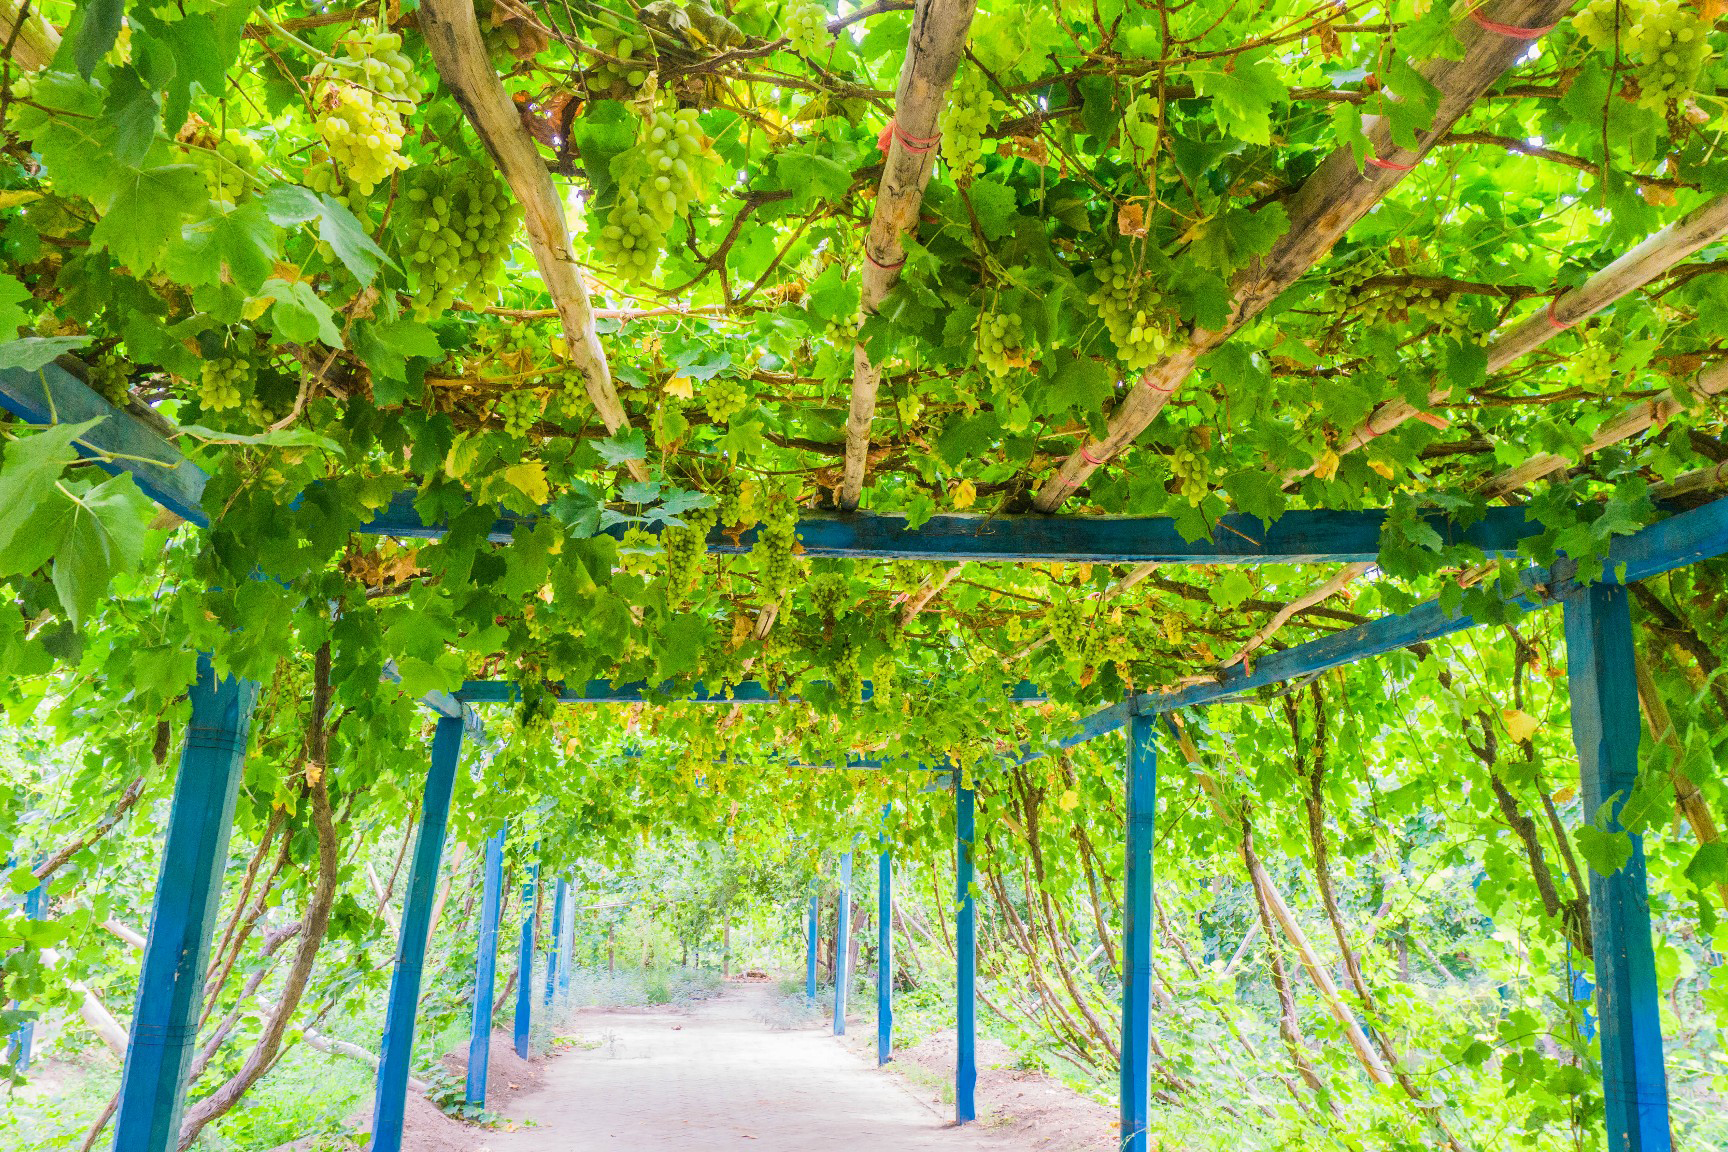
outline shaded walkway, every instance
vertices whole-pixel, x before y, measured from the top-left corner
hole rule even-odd
[[[537,1126],[489,1135],[488,1152],[592,1152],[628,1149],[751,1149],[755,1152],[822,1152],[836,1150],[914,1152],[986,1148],[1022,1152],[1034,1147],[1011,1134],[979,1125],[955,1130],[946,1116],[912,1095],[893,1074],[876,1069],[823,1030],[771,1030],[756,1018],[766,989],[734,986],[718,999],[698,1005],[690,1014],[584,1013],[575,1022],[585,1042],[601,1041],[597,1048],[567,1052],[544,1065],[545,1087],[511,1104],[508,1114]]]

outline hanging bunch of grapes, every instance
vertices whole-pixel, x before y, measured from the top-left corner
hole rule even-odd
[[[401,36],[382,29],[361,29],[348,32],[334,47],[332,55],[319,62],[310,76],[311,93],[318,116],[317,126],[330,160],[348,184],[366,196],[393,173],[411,166],[400,150],[405,131],[404,121],[423,96],[417,71],[401,50]]]
[[[1596,394],[1607,394],[1613,391],[1615,360],[1613,352],[1601,339],[1587,339],[1571,359],[1571,376],[1585,389]]]
[[[836,572],[827,572],[815,576],[809,581],[808,590],[813,610],[820,617],[828,622],[837,619],[850,600],[848,583],[844,575]]]
[[[660,108],[645,120],[636,145],[612,159],[610,172],[617,184],[617,197],[591,241],[599,253],[628,281],[639,284],[651,278],[674,224],[687,214],[691,202],[699,196],[717,157],[701,130],[696,108]]]
[[[628,574],[642,576],[652,575],[658,567],[661,555],[661,542],[655,535],[641,528],[633,526],[625,531],[618,545],[618,565]]]
[[[1000,379],[1028,367],[1032,360],[1024,337],[1023,322],[1019,313],[987,310],[980,314],[978,325],[978,362],[989,372]]]
[[[714,423],[727,424],[748,406],[749,394],[742,381],[735,378],[722,376],[708,381],[702,386],[701,401],[705,412]]]
[[[649,33],[641,27],[622,29],[599,24],[589,32],[589,41],[593,48],[613,59],[589,58],[584,78],[590,97],[600,99],[628,100],[644,87],[653,73],[655,62],[652,43]]]
[[[750,555],[757,562],[761,589],[767,601],[777,600],[793,583],[796,552],[798,548],[796,506],[789,501],[782,501],[759,527]]]
[[[956,181],[964,184],[983,169],[984,137],[1001,105],[982,71],[973,66],[963,67],[955,82],[943,115],[941,127],[941,156]]]
[[[1072,665],[1084,665],[1087,661],[1090,647],[1091,635],[1088,623],[1080,606],[1066,599],[1062,599],[1053,604],[1046,618],[1047,634],[1060,653],[1065,663]]]
[[[1574,19],[1574,26],[1594,49],[1631,60],[1640,106],[1660,110],[1691,97],[1711,53],[1706,39],[1712,27],[1698,6],[1681,0],[1591,0]]]
[[[783,16],[783,33],[789,42],[791,50],[804,56],[815,56],[826,51],[833,40],[827,29],[829,14],[825,6],[815,0],[794,0]]]
[[[218,134],[199,118],[193,117],[188,126],[177,138],[188,147],[191,161],[201,170],[211,199],[221,208],[232,208],[249,195],[256,181],[256,174],[266,161],[263,149],[249,136],[234,129]]]
[[[1124,365],[1132,371],[1142,370],[1157,362],[1169,345],[1169,317],[1161,296],[1149,277],[1143,275],[1123,249],[1112,250],[1108,259],[1093,266],[1099,287],[1088,297],[1088,302],[1097,308]]]
[[[521,215],[504,180],[490,163],[471,158],[452,163],[428,166],[417,170],[409,179],[406,195],[410,220],[403,258],[417,285],[414,308],[422,317],[446,312],[458,298],[470,301],[489,299],[520,224]]]
[[[709,507],[683,513],[684,526],[669,525],[662,530],[659,538],[665,554],[665,575],[672,600],[681,602],[693,588],[702,560],[706,553],[708,533],[718,521],[717,510]]]

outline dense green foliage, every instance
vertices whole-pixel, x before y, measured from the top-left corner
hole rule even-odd
[[[587,877],[593,903],[662,893],[633,931],[709,951],[723,916],[782,923],[791,965],[805,885],[836,852],[889,830],[930,967],[905,979],[938,998],[953,818],[920,765],[952,764],[980,789],[986,994],[1031,1059],[1097,1086],[1111,1075],[1121,868],[1121,747],[1109,741],[1010,770],[1002,754],[1061,733],[1083,711],[1437,596],[1496,627],[1195,717],[1162,746],[1159,1086],[1171,1135],[1271,1147],[1597,1147],[1600,1089],[1566,971],[1590,967],[1583,870],[1617,868],[1630,844],[1577,802],[1560,647],[1549,620],[1498,624],[1512,572],[1425,529],[1420,510],[1479,516],[1497,474],[1553,452],[1564,464],[1512,495],[1543,525],[1528,558],[1580,557],[1586,577],[1608,541],[1721,484],[1722,416],[1691,384],[1728,338],[1728,290],[1713,246],[1495,374],[1482,344],[1728,185],[1719,143],[1728,78],[1715,4],[1595,0],[1538,42],[1316,266],[1208,356],[1135,444],[1073,491],[1064,512],[1171,516],[1198,539],[1227,511],[1391,507],[1379,568],[1345,602],[1294,603],[1333,573],[1299,565],[1176,571],[812,560],[800,554],[796,517],[835,503],[857,344],[882,370],[863,506],[879,513],[1021,513],[1062,460],[1101,434],[1144,370],[1230,319],[1232,280],[1285,237],[1302,183],[1339,147],[1367,162],[1367,115],[1409,147],[1435,112],[1423,65],[1456,57],[1464,7],[1122,2],[982,5],[942,121],[936,163],[895,288],[867,318],[858,288],[912,15],[897,3],[481,3],[490,59],[553,180],[627,422],[607,428],[524,230],[534,217],[434,65],[414,5],[47,2],[7,46],[0,76],[0,367],[30,372],[59,357],[111,401],[179,425],[178,445],[210,473],[207,532],[180,525],[77,456],[78,427],[0,424],[0,681],[10,725],[0,806],[20,893],[44,872],[51,920],[0,911],[6,1020],[77,1010],[79,980],[124,1016],[137,960],[101,923],[144,926],[197,651],[263,686],[237,819],[197,1101],[217,1083],[259,1093],[309,1023],[369,1043],[394,944],[386,915],[417,820],[428,723],[413,701],[473,676],[521,682],[521,707],[495,710],[461,777],[452,819],[451,901],[422,1042],[428,1060],[462,1016],[477,845],[508,819],[514,864]],[[1636,590],[1651,735],[1626,823],[1647,838],[1680,1128],[1722,1142],[1728,854],[1723,843],[1723,568],[1712,562]],[[600,677],[715,686],[752,677],[797,691],[797,705],[555,708],[549,685]],[[384,541],[357,531],[398,491],[450,530],[435,542]],[[1272,897],[1284,891],[1310,948],[1274,923],[1228,968]],[[1400,399],[1423,413],[1357,447],[1351,433]],[[1668,389],[1675,408],[1604,444],[1592,439]],[[758,540],[747,556],[709,556],[700,542],[711,527]],[[1005,704],[1001,686],[1026,676],[1050,692],[1050,705]],[[506,545],[487,539],[500,510],[525,516]]]

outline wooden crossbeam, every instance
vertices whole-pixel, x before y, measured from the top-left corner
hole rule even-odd
[[[1438,95],[1435,117],[1411,151],[1392,144],[1389,126],[1380,118],[1367,118],[1362,126],[1379,166],[1359,166],[1349,145],[1341,146],[1325,159],[1287,204],[1288,229],[1268,254],[1237,274],[1231,285],[1231,317],[1216,330],[1195,327],[1174,351],[1146,370],[1110,416],[1105,437],[1096,443],[1083,443],[1040,488],[1034,502],[1039,511],[1054,512],[1097,467],[1130,446],[1191,374],[1199,358],[1221,345],[1313,267],[1354,224],[1388,194],[1487,89],[1529,50],[1529,41],[1507,36],[1470,21],[1466,14],[1474,5],[1458,6],[1456,35],[1462,47],[1462,58],[1433,60],[1419,70]],[[1521,28],[1549,27],[1564,17],[1573,0],[1495,0],[1490,22]]]
[[[941,114],[964,48],[977,0],[918,0],[896,94],[894,119],[888,133],[889,143],[864,245],[864,264],[861,274],[861,309],[866,316],[875,310],[897,281],[905,256],[900,237],[915,229],[925,189],[934,167]],[[881,373],[861,342],[854,345],[854,375],[851,389],[839,506],[847,511],[857,508],[865,477],[869,440]]]

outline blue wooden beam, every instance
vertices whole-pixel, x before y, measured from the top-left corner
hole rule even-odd
[[[1139,712],[1130,717],[1126,774],[1126,854],[1123,919],[1123,970],[1119,1107],[1119,1128],[1121,1152],[1148,1152],[1151,1037],[1152,944],[1154,919],[1153,868],[1157,775],[1154,714]]]
[[[976,1120],[976,913],[973,895],[975,826],[974,791],[962,781],[957,781],[955,794],[956,802],[957,913],[956,922],[957,979],[956,983],[957,1047],[955,1091],[956,1123],[963,1124]]]
[[[1630,832],[1629,856],[1620,869],[1605,877],[1591,868],[1589,880],[1593,945],[1598,990],[1605,1117],[1610,1152],[1669,1152],[1671,1144],[1660,1013],[1661,996],[1655,972],[1644,855],[1640,836]],[[1592,821],[1605,818],[1605,831],[1623,831],[1618,815],[1637,781],[1641,725],[1634,667],[1635,653],[1628,595],[1623,587],[1598,585],[1570,594],[1563,603],[1573,730],[1580,760],[1583,808]]]
[[[35,1023],[33,1019],[28,1019],[15,1029],[9,1041],[9,1060],[15,1073],[21,1074],[27,1071],[31,1065]],[[45,885],[38,884],[25,895],[22,909],[26,918],[33,921],[42,919],[44,910]]]
[[[486,842],[479,935],[477,943],[476,970],[470,1045],[464,1098],[469,1105],[485,1106],[495,989],[498,939],[503,890],[503,854],[507,828],[502,828]]]
[[[567,895],[567,908],[562,949],[560,954],[558,984],[559,992],[565,995],[569,992],[571,973],[574,961],[574,953],[576,926],[576,909],[573,903],[574,890]]]
[[[848,956],[850,941],[850,909],[852,852],[841,853],[839,864],[839,888],[837,896],[837,919],[834,970],[834,997],[832,1030],[834,1035],[844,1035],[846,1030],[846,999],[849,982]]]
[[[544,990],[544,1002],[548,1007],[552,1004],[556,992],[561,966],[567,953],[563,941],[566,919],[567,881],[561,877],[555,883],[552,921]]]
[[[725,704],[759,702],[796,702],[803,698],[798,694],[770,688],[755,680],[711,690],[700,682],[685,687],[669,681],[654,686],[641,681],[618,684],[605,680],[590,680],[579,689],[560,684],[556,686],[557,698],[562,703],[631,703],[645,701]],[[450,699],[465,705],[515,703],[521,700],[520,685],[510,680],[469,680]],[[1041,703],[1048,699],[1047,691],[1029,681],[1023,680],[1009,687],[1006,694],[1009,700],[1019,703]],[[862,700],[873,699],[873,686],[869,680],[861,684]]]
[[[529,866],[522,890],[522,903],[523,907],[518,956],[517,994],[513,1022],[513,1038],[517,1054],[524,1059],[528,1059],[532,1024],[535,940],[537,925],[537,890],[539,866],[537,862]]]
[[[892,805],[884,805],[884,828],[879,840],[882,849],[878,857],[878,904],[877,911],[878,931],[876,992],[877,996],[877,1053],[879,1066],[892,1061],[893,1025],[893,989],[894,971],[892,937],[892,864],[886,825]]]
[[[817,989],[817,959],[820,897],[813,894],[809,899],[807,918],[807,957],[806,990],[807,999],[812,1006],[815,1002]]]
[[[420,825],[409,872],[396,957],[389,992],[376,1086],[371,1152],[400,1152],[419,1000],[451,802],[464,729],[462,717],[442,716],[436,724],[422,802]]]
[[[200,654],[190,695],[191,715],[173,798],[158,883],[143,957],[117,1107],[115,1147],[130,1152],[169,1152],[177,1148],[188,1066],[197,1037],[213,923],[220,901],[233,813],[259,685],[215,674],[209,656]]]

